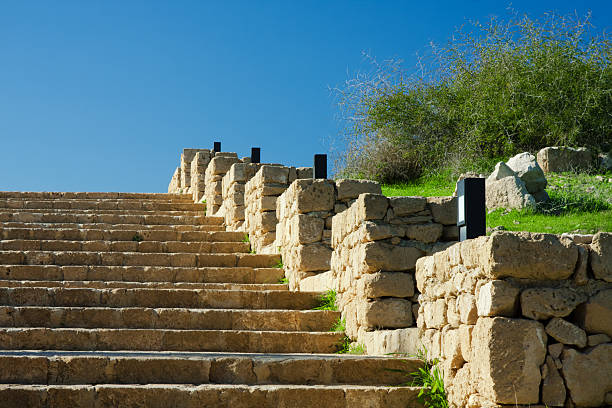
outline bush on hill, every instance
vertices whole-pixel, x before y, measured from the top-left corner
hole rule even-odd
[[[612,135],[612,70],[610,66],[611,43],[606,34],[594,35],[589,16],[582,19],[549,14],[539,20],[514,14],[507,21],[494,18],[486,24],[472,23],[458,31],[444,47],[431,46],[431,53],[420,61],[419,72],[409,76],[398,61],[393,60],[380,63],[370,58],[374,71],[348,80],[337,92],[341,112],[346,124],[347,149],[340,156],[336,169],[336,175],[369,178],[385,182],[414,180],[426,172],[450,168],[456,172],[481,169],[498,158],[555,145],[588,146],[596,150],[608,150]]]

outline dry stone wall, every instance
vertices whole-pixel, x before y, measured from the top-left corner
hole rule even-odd
[[[181,186],[181,171],[180,167],[177,167],[172,177],[168,187],[168,193],[170,194],[174,194],[179,193]]]
[[[191,162],[190,187],[194,202],[198,203],[204,198],[205,190],[205,171],[215,153],[205,149],[204,149],[197,152]]]
[[[336,213],[344,211],[363,192],[381,192],[378,183],[362,180],[340,180],[336,181],[324,179],[299,179],[292,183],[289,187],[277,200],[276,215],[278,221],[275,244],[280,250],[291,290],[326,290],[331,288],[329,278],[330,265],[332,252],[331,241],[332,218]]]
[[[222,198],[221,213],[224,215],[226,228],[231,231],[242,231],[245,218],[245,186],[248,180],[252,178],[263,165],[256,163],[234,163],[223,177],[222,182]]]
[[[332,228],[332,244],[331,273],[330,280],[338,294],[340,308],[346,321],[346,334],[365,346],[369,354],[384,354],[390,352],[415,352],[419,333],[414,328],[418,306],[418,294],[415,290],[414,272],[417,259],[444,249],[453,243],[457,233],[451,224],[456,222],[456,199],[449,197],[386,197],[380,194],[365,193],[360,195],[347,210],[334,216]]]
[[[441,357],[449,400],[452,406],[461,407],[531,406],[572,407],[610,406],[612,400],[612,233],[600,233],[586,241],[583,235],[575,237],[519,232],[495,232],[491,236],[465,241],[416,262],[416,284],[420,292],[417,324],[421,331],[421,341],[433,357]]]
[[[288,189],[290,184],[297,179],[312,178],[312,168],[299,168],[276,165],[263,165],[259,170],[245,185],[245,216],[244,229],[249,235],[252,249],[258,253],[278,253],[280,244],[276,244],[277,214],[277,198]]]
[[[205,192],[204,197],[206,201],[206,216],[222,216],[225,215],[219,212],[223,203],[223,177],[229,170],[234,163],[239,163],[241,162],[236,153],[215,153],[214,157],[210,160],[205,172]]]

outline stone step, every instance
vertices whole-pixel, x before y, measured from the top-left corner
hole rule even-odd
[[[248,253],[251,245],[247,242],[208,242],[148,241],[103,241],[99,240],[89,241],[83,241],[18,239],[16,240],[0,240],[0,250],[23,251],[64,251],[101,252],[134,252],[159,253]]]
[[[128,215],[132,216],[137,215],[152,215],[175,216],[201,216],[205,215],[205,207],[197,210],[141,210],[123,209],[119,210],[115,209],[107,209],[103,210],[93,209],[22,209],[0,208],[0,217],[4,217],[7,214],[19,213],[20,214],[27,214],[62,215]]]
[[[332,332],[265,331],[217,330],[179,330],[157,329],[100,329],[64,328],[0,328],[0,350],[56,350],[89,351],[201,351],[261,353],[333,353],[337,351],[344,334]]]
[[[101,289],[124,288],[164,289],[189,289],[193,290],[198,289],[233,290],[239,291],[288,290],[288,284],[268,283],[249,284],[233,283],[204,283],[174,282],[137,282],[115,281],[67,281],[63,280],[55,281],[4,280],[0,280],[0,287],[14,288],[17,287],[38,287],[87,288]]]
[[[0,199],[34,199],[38,200],[45,199],[61,199],[65,200],[84,199],[97,200],[101,199],[114,200],[167,200],[188,202],[193,200],[192,195],[188,194],[149,193],[134,193],[112,192],[20,192],[0,191]]]
[[[404,384],[410,378],[404,373],[416,371],[422,366],[422,361],[403,358],[342,355],[313,355],[210,353],[182,353],[172,352],[164,353],[136,352],[90,352],[36,351],[28,352],[0,351],[0,383],[55,385],[84,384],[210,384],[231,384],[254,385],[272,384],[303,385],[338,385],[387,386]]]
[[[208,289],[145,289],[141,288],[131,289],[54,288],[36,287],[24,287],[14,288],[0,287],[0,305],[11,306],[45,306],[68,307],[155,307],[174,308],[178,307],[201,308],[277,309],[304,310],[320,306],[319,294],[315,292],[263,291],[222,290]]]
[[[222,218],[214,217],[206,217],[213,221],[207,225],[156,225],[134,224],[90,223],[80,223],[76,222],[64,223],[16,222],[4,222],[0,224],[1,228],[20,229],[26,228],[37,229],[41,228],[54,230],[59,229],[77,229],[112,230],[136,230],[173,231],[204,232],[225,231]]]
[[[62,240],[67,240],[76,241],[80,240],[89,241],[132,241],[141,237],[143,241],[155,241],[206,242],[216,241],[225,242],[240,242],[244,240],[245,236],[245,232],[217,231],[186,231],[163,229],[145,229],[141,228],[127,229],[112,229],[108,230],[98,229],[66,228],[7,228],[0,225],[0,239],[8,240],[13,239]]]
[[[170,407],[193,408],[240,408],[244,407],[271,408],[352,408],[359,407],[382,408],[392,407],[419,408],[423,407],[417,397],[420,389],[415,387],[396,387],[341,385],[239,385],[218,384],[192,385],[187,384],[179,385],[55,385],[51,386],[9,384],[0,386],[0,396],[5,408],[39,407],[43,408],[54,407],[110,408],[127,407],[165,408]]]
[[[193,203],[192,200],[127,200],[123,199],[115,200],[64,200],[60,199],[38,200],[10,199],[0,199],[0,208],[5,209],[75,209],[102,210],[143,210],[152,211],[159,210],[172,211],[193,210],[200,211],[205,208],[205,204],[197,203]]]
[[[304,331],[327,332],[339,320],[340,312],[309,310],[301,311],[287,310],[205,309],[171,308],[144,308],[72,307],[42,307],[30,306],[26,307],[0,306],[0,326],[5,327],[89,328],[168,329],[195,330],[254,330],[277,331]]]
[[[280,263],[280,254],[250,254],[246,253],[232,254],[222,254],[166,253],[122,252],[96,252],[74,251],[2,251],[0,253],[0,265],[52,265],[65,266],[69,265],[108,266],[156,266],[189,267],[274,267]]]
[[[13,222],[28,223],[64,224],[68,223],[85,224],[123,224],[146,225],[219,225],[223,223],[223,219],[218,217],[209,217],[202,215],[135,215],[113,214],[85,213],[46,213],[38,212],[34,213],[26,212],[5,212],[0,214],[0,222],[5,223],[15,223]]]
[[[73,281],[105,281],[191,283],[247,283],[251,284],[260,283],[276,283],[285,276],[282,268],[225,267],[206,267],[196,268],[149,266],[68,266],[46,265],[0,265],[0,277],[5,280],[43,280],[60,281],[64,280]]]

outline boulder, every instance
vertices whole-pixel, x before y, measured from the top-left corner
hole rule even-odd
[[[578,306],[574,315],[574,322],[584,329],[590,334],[605,334],[612,337],[612,289],[608,289],[601,291],[589,299],[589,301]]]
[[[577,326],[563,319],[555,317],[551,319],[545,328],[548,335],[561,343],[568,345],[574,345],[581,349],[587,346],[587,336],[584,330],[581,329]]]
[[[363,193],[382,194],[381,187],[378,182],[367,180],[345,179],[340,179],[336,181],[337,193],[337,199],[340,200],[356,199],[359,195]]]
[[[608,171],[612,170],[612,157],[610,154],[606,153],[600,153],[598,156],[598,162],[599,168],[605,170],[603,171]]]
[[[540,150],[537,154],[537,161],[545,173],[554,172],[562,172],[578,170],[588,170],[592,165],[593,155],[591,151],[584,147],[578,148],[574,148],[563,146],[558,147],[547,147]]]
[[[542,375],[543,379],[542,386],[542,403],[549,407],[563,407],[566,399],[566,390],[564,382],[551,356],[547,356],[545,364],[542,369]]]
[[[485,183],[486,203],[486,208],[491,209],[503,208],[510,209],[521,209],[529,207],[533,208],[536,204],[536,200],[527,190],[524,182],[517,176],[509,176],[498,180],[487,178]]]
[[[545,189],[547,182],[542,169],[538,164],[535,156],[527,152],[523,152],[509,159],[506,163],[508,167],[512,169],[525,184],[528,192],[532,194]]]
[[[612,348],[612,344],[602,344],[595,347],[586,353],[582,353],[570,348],[565,348],[562,357],[562,370],[571,399],[577,406],[586,407],[594,407],[603,406],[606,401],[606,394],[612,392]]]
[[[591,245],[591,251],[590,262],[595,278],[603,280],[607,282],[612,282],[612,233],[602,232],[598,232],[593,238]]]
[[[538,320],[543,320],[555,317],[564,317],[570,315],[577,305],[585,301],[587,296],[567,288],[560,288],[556,289],[550,288],[531,288],[524,290],[521,294],[520,301],[523,315],[528,318]]]
[[[516,176],[516,173],[507,165],[503,162],[498,162],[495,167],[494,171],[493,172],[488,178],[488,179],[493,180],[499,180],[503,178],[512,176]]]

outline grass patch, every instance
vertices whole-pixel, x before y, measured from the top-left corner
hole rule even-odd
[[[429,359],[427,350],[423,347],[418,350],[416,354],[410,356],[421,360],[422,366],[415,372],[410,372],[406,370],[396,369],[387,369],[390,371],[401,373],[412,379],[398,386],[408,386],[421,387],[418,396],[418,400],[422,403],[424,407],[441,408],[448,408],[448,403],[445,391],[443,379],[443,374],[439,367],[439,359]]]
[[[337,293],[335,290],[331,289],[319,296],[320,305],[312,310],[327,310],[338,311],[336,303]]]
[[[568,172],[569,173],[547,174],[548,185],[546,190],[550,196],[550,201],[540,205],[534,210],[496,210],[487,214],[487,227],[491,228],[500,227],[505,230],[514,231],[523,231],[560,234],[566,232],[589,233],[595,233],[599,231],[612,231],[612,183],[607,180],[612,179],[612,174],[599,175]],[[386,196],[415,195],[427,196],[452,195],[455,187],[455,180],[450,172],[443,172],[439,174],[424,176],[414,183],[383,185],[383,192]]]
[[[364,345],[356,343],[351,342],[350,338],[348,336],[344,336],[338,344],[336,354],[347,354],[360,355],[364,355],[366,351]]]
[[[344,332],[346,328],[346,320],[343,318],[339,318],[337,322],[331,327],[330,332]]]
[[[250,243],[250,239],[248,234],[246,233],[245,233],[241,241],[241,242],[246,243]]]
[[[278,283],[281,284],[288,284],[289,282],[287,277],[282,277],[284,278],[279,279]]]
[[[283,269],[284,267],[283,263],[282,258],[272,267],[276,268]]]

